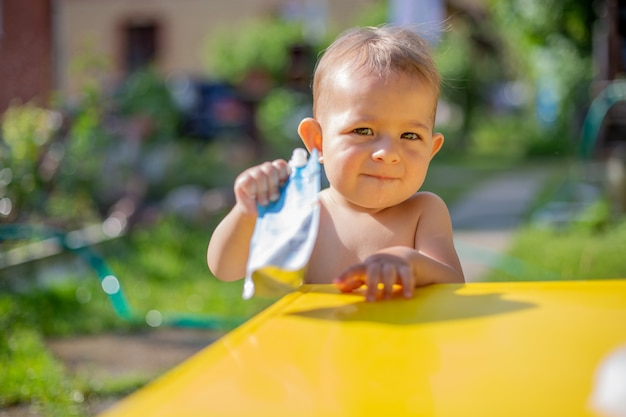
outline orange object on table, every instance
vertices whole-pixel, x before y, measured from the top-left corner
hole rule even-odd
[[[597,367],[603,358],[614,349],[626,343],[626,280],[445,284],[417,289],[414,298],[407,300],[401,297],[367,304],[361,294],[341,294],[331,285],[307,285],[285,297],[159,379],[119,402],[100,416],[104,417],[211,416],[489,416],[594,416],[588,406]]]

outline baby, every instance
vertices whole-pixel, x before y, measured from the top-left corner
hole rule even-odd
[[[305,283],[334,283],[341,291],[349,292],[366,285],[364,293],[367,301],[390,297],[399,287],[405,297],[412,297],[414,288],[430,284],[464,282],[463,272],[453,243],[452,227],[448,209],[440,197],[428,192],[418,192],[425,179],[430,161],[443,145],[444,139],[441,134],[433,132],[440,80],[426,42],[416,33],[403,27],[354,28],[340,35],[326,51],[316,66],[313,83],[313,117],[301,121],[297,131],[308,150],[317,149],[330,186],[320,192],[320,223],[316,242],[305,273]],[[237,177],[234,187],[236,203],[215,230],[208,245],[207,260],[210,269],[220,280],[233,281],[244,277],[257,215],[257,203],[263,205],[278,199],[281,187],[289,176],[287,161],[275,160],[247,169]]]

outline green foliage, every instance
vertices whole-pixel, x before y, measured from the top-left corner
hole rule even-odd
[[[549,135],[545,134],[540,134],[529,138],[528,142],[526,145],[525,155],[529,157],[555,157],[570,156],[574,154],[576,146],[573,138],[565,134],[553,134]]]
[[[470,28],[462,22],[447,31],[443,33],[442,39],[433,52],[433,57],[443,80],[443,87],[450,87],[452,91],[455,91],[455,86],[459,86],[459,83],[467,81],[467,74],[472,70],[474,62],[469,61],[466,55],[471,48]]]
[[[482,115],[491,113],[489,98],[489,92],[492,88],[494,82],[507,79],[506,68],[501,56],[497,51],[496,45],[492,34],[487,30],[490,26],[488,22],[483,22],[479,25],[474,22],[458,19],[451,28],[443,33],[439,42],[433,52],[435,62],[442,76],[441,99],[449,104],[450,108],[455,111],[455,115],[450,116],[448,123],[439,127],[449,135],[448,145],[459,151],[473,150],[471,140],[474,133],[473,129],[480,127]],[[481,43],[475,39],[485,39]]]
[[[274,18],[267,18],[260,20],[251,20],[240,24],[237,31],[233,33],[232,27],[224,27],[218,30],[217,34],[208,39],[205,50],[204,59],[205,65],[210,73],[221,79],[237,84],[241,82],[252,70],[261,71],[271,76],[273,80],[278,81],[284,79],[288,61],[288,50],[290,46],[303,42],[301,25],[299,23],[289,22]]]
[[[549,84],[556,94],[560,123],[566,123],[576,109],[574,106],[587,99],[585,89],[591,77],[591,30],[595,16],[591,2],[582,2],[575,0],[526,1],[516,0],[490,1],[490,7],[495,25],[501,35],[507,59],[516,64],[514,76],[518,79],[524,80],[528,85],[537,86],[543,83]]]
[[[369,5],[359,12],[357,16],[353,25],[358,26],[379,26],[383,24],[388,23],[389,1],[385,0],[375,2]]]
[[[572,147],[567,135],[559,134],[555,131],[547,131],[539,126],[533,118],[525,118],[517,114],[503,114],[492,116],[485,116],[480,119],[473,131],[471,146],[472,152],[478,155],[497,155],[513,157],[536,156],[566,156],[572,153]]]
[[[458,140],[449,143],[462,150],[483,153],[486,147],[493,151],[498,147],[496,139],[502,132],[517,125],[520,129],[513,139],[513,151],[523,155],[551,155],[571,152],[572,142],[571,122],[588,100],[587,93],[591,71],[591,29],[594,14],[590,3],[575,0],[557,1],[494,0],[489,2],[484,17],[458,15],[453,17],[450,28],[444,35],[435,52],[436,61],[443,76],[442,97],[459,109],[461,123],[443,127]],[[492,92],[497,85],[514,81],[522,88],[524,93],[514,113],[510,109],[502,122],[495,122],[488,115],[494,112]],[[538,101],[548,97],[555,99],[556,120],[547,117],[542,108],[536,108]],[[524,140],[521,133],[531,131]],[[499,149],[510,151],[506,146]]]
[[[93,184],[101,173],[101,158],[95,158],[101,152],[103,141],[102,129],[98,126],[99,110],[97,97],[90,95],[85,105],[75,116],[75,123],[66,138],[64,131],[64,116],[59,111],[51,111],[28,104],[10,107],[5,113],[2,122],[2,137],[7,150],[0,157],[0,169],[3,173],[0,185],[0,196],[10,199],[12,203],[12,212],[5,216],[8,221],[17,220],[39,220],[53,217],[57,223],[72,224],[81,224],[97,217],[97,211],[92,202],[91,193]]]
[[[0,195],[5,196],[12,201],[12,211],[7,220],[55,218],[58,223],[72,218],[77,224],[97,217],[89,196],[92,184],[100,173],[101,158],[95,158],[100,152],[105,138],[99,125],[101,110],[97,89],[89,89],[86,93],[84,102],[74,117],[72,125],[68,130],[66,116],[60,112],[47,110],[29,103],[13,106],[5,112],[2,121],[2,138],[7,151],[0,155],[0,169],[4,172],[2,184],[0,184]]]
[[[576,218],[575,218],[570,226],[571,230],[579,232],[583,234],[598,232],[606,232],[607,229],[613,227],[611,216],[611,209],[610,202],[605,199],[601,199],[590,205]]]
[[[16,161],[16,165],[20,163],[26,165],[26,169],[22,172],[18,171],[17,174],[23,174],[32,171],[32,160],[38,156],[39,148],[47,143],[50,139],[55,129],[53,115],[49,112],[32,104],[27,104],[23,106],[12,105],[5,113],[3,117],[2,130],[2,137],[11,150],[10,155],[12,160]]]
[[[142,147],[142,156],[145,160],[158,161],[158,169],[160,174],[146,179],[149,181],[147,193],[147,198],[153,201],[158,201],[166,196],[168,192],[180,186],[191,185],[202,187],[207,189],[225,186],[231,187],[235,176],[250,165],[250,161],[237,149],[236,143],[226,140],[219,140],[208,143],[199,141],[186,140],[182,138],[175,142],[161,142],[146,144]],[[146,163],[141,160],[142,165]]]
[[[101,52],[99,45],[101,41],[93,33],[79,41],[79,46],[80,52],[69,64],[69,70],[71,77],[78,80],[77,85],[79,85],[81,94],[90,94],[90,92],[96,92],[101,90],[100,81],[106,79],[111,70],[111,63],[109,57]]]
[[[179,114],[172,97],[162,77],[155,70],[148,68],[133,73],[126,79],[121,88],[114,97],[114,105],[118,112],[126,118],[144,119],[149,125],[149,139],[165,139],[170,140],[175,138],[179,123]]]
[[[29,104],[13,106],[6,111],[2,120],[2,134],[0,138],[0,198],[11,199],[11,214],[0,214],[0,221],[48,222],[64,228],[75,228],[97,221],[129,188],[137,185],[137,176],[145,174],[145,157],[154,155],[150,150],[176,138],[179,114],[163,80],[152,70],[144,70],[131,75],[114,96],[108,96],[93,82],[86,83],[79,102],[72,112],[51,111]],[[188,172],[182,166],[187,166],[188,161],[178,161],[179,166],[171,167],[175,172]],[[138,149],[136,153],[128,150],[134,146]],[[174,178],[168,176],[170,184]]]
[[[503,27],[509,27],[508,32],[512,38],[532,44],[543,44],[549,36],[558,36],[566,39],[574,45],[576,49],[582,53],[589,53],[591,46],[593,21],[595,17],[592,2],[582,2],[578,0],[491,0],[488,5],[497,21],[501,23]]]
[[[45,180],[41,175],[38,163],[44,153],[46,147],[50,142],[59,126],[58,114],[43,109],[29,103],[24,105],[12,105],[3,115],[1,127],[1,137],[5,147],[0,154],[0,169],[2,173],[0,183],[0,198],[6,197],[11,200],[14,210],[29,210],[41,206],[44,197],[42,187]]]
[[[297,130],[300,121],[305,117],[310,117],[312,114],[312,103],[308,95],[283,88],[278,88],[273,90],[262,102],[259,108],[257,116],[258,124],[268,144],[280,155],[286,155],[288,158],[291,150],[302,145],[298,135]]]

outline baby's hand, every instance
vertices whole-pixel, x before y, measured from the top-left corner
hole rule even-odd
[[[363,263],[357,264],[350,267],[334,280],[334,283],[341,292],[350,292],[364,285],[368,286],[367,287],[365,296],[367,301],[375,301],[382,290],[382,297],[386,299],[391,298],[395,284],[401,285],[404,297],[409,298],[413,296],[415,281],[413,272],[411,266],[407,260],[401,257],[389,254],[374,254],[366,259]],[[381,283],[382,289],[378,290]]]
[[[236,202],[243,209],[246,214],[253,215],[257,215],[257,204],[266,205],[270,202],[278,200],[280,196],[280,187],[288,180],[290,170],[288,164],[285,160],[279,159],[272,162],[267,162],[250,168],[241,173],[235,180],[234,191]]]

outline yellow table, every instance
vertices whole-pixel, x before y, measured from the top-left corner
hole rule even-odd
[[[400,298],[367,304],[361,295],[340,294],[331,286],[307,286],[289,295],[156,381],[125,399],[104,413],[101,417],[206,416],[469,416],[529,416],[572,417],[593,415],[587,405],[592,389],[595,370],[604,356],[626,342],[626,279],[587,282],[472,283],[463,285],[436,285],[419,289],[411,301]]]

